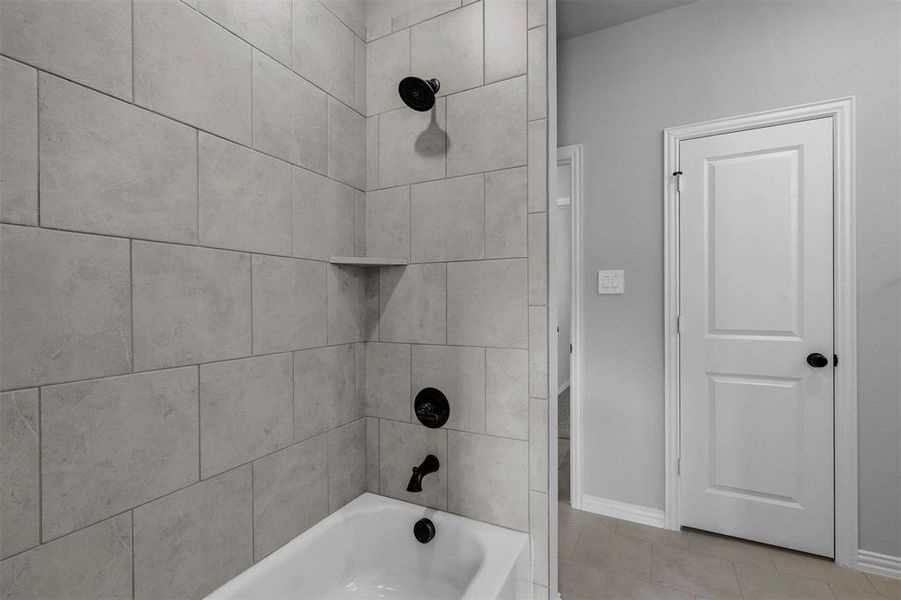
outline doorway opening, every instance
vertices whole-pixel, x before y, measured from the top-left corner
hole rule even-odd
[[[551,253],[553,280],[557,296],[557,312],[556,316],[558,381],[556,392],[558,411],[557,447],[558,451],[558,500],[577,508],[581,507],[582,452],[581,409],[581,264],[582,156],[582,145],[560,147],[557,152],[557,194],[550,209],[556,212],[552,220],[554,231]]]

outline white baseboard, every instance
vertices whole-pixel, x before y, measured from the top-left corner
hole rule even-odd
[[[581,503],[581,510],[592,513],[642,524],[656,527],[665,528],[665,514],[663,510],[651,508],[582,494]]]
[[[875,574],[901,579],[901,557],[888,555],[860,549],[858,552],[858,567],[860,570]]]
[[[570,381],[565,381],[558,389],[558,396],[564,392],[570,385]]]

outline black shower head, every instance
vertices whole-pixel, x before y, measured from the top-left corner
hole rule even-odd
[[[435,105],[435,96],[440,87],[439,81],[435,79],[424,80],[420,78],[411,76],[401,80],[398,87],[398,91],[401,98],[408,107],[421,112],[429,111]]]

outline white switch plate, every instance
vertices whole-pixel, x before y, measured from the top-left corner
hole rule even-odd
[[[624,294],[624,270],[602,270],[598,272],[598,295],[613,294]]]

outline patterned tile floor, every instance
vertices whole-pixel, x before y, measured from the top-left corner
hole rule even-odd
[[[711,600],[749,598],[765,600],[809,599],[844,600],[901,600],[901,581],[840,567],[827,560],[753,543],[690,530],[672,531],[637,524],[574,510],[565,501],[559,504],[560,591],[563,600]]]

